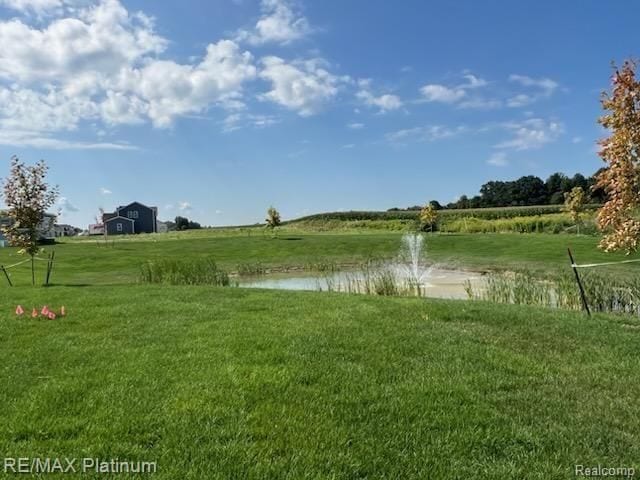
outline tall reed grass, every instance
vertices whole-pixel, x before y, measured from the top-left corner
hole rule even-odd
[[[203,285],[226,286],[231,285],[229,276],[227,272],[218,267],[214,260],[209,258],[201,258],[199,259],[180,260],[166,259],[149,261],[141,265],[139,279],[141,283],[169,284],[174,285]]]
[[[467,281],[465,288],[470,299],[483,300],[499,303],[520,304],[579,310],[583,308],[578,286],[571,270],[553,272],[544,277],[538,277],[527,271],[489,274],[481,284],[473,285]],[[591,270],[582,270],[580,274],[589,308],[594,312],[624,313],[640,315],[640,277],[624,278]]]

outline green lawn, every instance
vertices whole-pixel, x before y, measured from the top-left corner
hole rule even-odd
[[[150,478],[173,479],[298,479],[527,478],[538,479],[573,478],[574,464],[640,467],[640,418],[636,401],[640,396],[640,321],[628,317],[596,316],[590,319],[576,313],[492,304],[358,296],[308,292],[286,292],[198,287],[125,286],[0,289],[0,411],[0,450],[6,456],[92,457],[158,461],[158,473]],[[14,317],[14,304],[67,306],[68,316],[55,322]],[[86,474],[80,478],[130,478]]]
[[[271,268],[300,268],[319,263],[333,263],[341,265],[351,265],[363,262],[368,258],[393,258],[399,253],[401,233],[319,234],[292,234],[284,232],[276,238],[262,235],[222,235],[213,230],[181,234],[141,236],[118,240],[105,246],[99,239],[72,241],[47,248],[56,250],[57,262],[52,282],[62,285],[122,284],[135,282],[141,263],[149,259],[211,256],[224,268],[234,272],[242,264],[260,263]],[[525,234],[464,234],[442,235],[427,235],[426,245],[428,261],[454,267],[484,270],[527,268],[541,272],[554,268],[567,268],[569,264],[566,250],[568,246],[572,248],[579,263],[588,263],[629,258],[621,254],[607,254],[596,249],[598,237],[569,235]],[[30,266],[26,265],[10,270],[17,285],[30,283]],[[12,248],[0,249],[0,264],[9,265],[24,259]],[[640,264],[627,264],[608,269],[623,276],[637,274]],[[44,274],[45,262],[39,262],[41,280]],[[0,275],[0,285],[7,284]]]

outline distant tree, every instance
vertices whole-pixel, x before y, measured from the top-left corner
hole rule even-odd
[[[597,179],[606,169],[606,167],[602,167],[595,172],[595,174],[587,179],[588,185],[589,186],[588,190],[590,198],[594,203],[603,204],[606,200],[606,193],[603,187],[598,185]]]
[[[441,204],[436,200],[432,200],[428,203],[436,210],[440,210],[443,208]]]
[[[175,223],[175,229],[179,231],[186,230],[189,228],[189,219],[185,217],[180,216],[176,216],[174,221]]]
[[[167,228],[167,231],[175,231],[176,229],[176,223],[171,221],[168,221],[164,222]]]
[[[20,253],[27,253],[31,258],[32,284],[35,285],[35,273],[34,258],[39,251],[38,242],[40,234],[38,227],[43,220],[46,210],[54,205],[58,195],[58,187],[49,185],[46,181],[47,166],[42,159],[33,166],[28,166],[21,162],[17,156],[12,156],[11,161],[10,175],[4,179],[3,188],[3,196],[11,222],[3,227],[3,232],[12,245],[21,247]]]
[[[634,216],[634,212],[640,205],[640,84],[635,75],[635,64],[631,61],[626,61],[620,70],[616,70],[612,79],[612,94],[603,93],[602,106],[606,113],[599,118],[599,123],[611,132],[610,136],[598,142],[601,147],[599,154],[607,164],[607,168],[598,174],[596,187],[601,188],[606,192],[607,200],[597,215],[598,224],[605,234],[599,245],[606,251],[624,250],[628,254],[637,250],[640,233],[640,222]]]
[[[265,219],[266,223],[266,227],[271,230],[272,234],[275,234],[275,230],[281,223],[280,213],[272,206],[267,210],[267,218]]]
[[[582,213],[584,213],[587,197],[582,187],[578,186],[573,188],[570,192],[565,193],[565,202],[564,207],[566,212],[570,215],[576,226],[578,235],[580,230],[580,226],[582,223]]]
[[[431,202],[425,206],[421,209],[419,217],[421,222],[422,229],[425,230],[428,228],[430,232],[433,232],[434,227],[437,221],[438,213],[436,209]]]
[[[571,180],[572,188],[579,187],[581,188],[586,192],[588,188],[589,187],[587,178],[583,175],[579,173],[576,173],[572,178]]]
[[[192,221],[188,221],[188,229],[200,229],[202,228],[200,224],[200,223]]]
[[[463,209],[469,208],[469,200],[467,196],[465,195],[461,195],[457,202],[458,208]]]

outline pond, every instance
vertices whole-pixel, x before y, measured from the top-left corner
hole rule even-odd
[[[291,290],[326,291],[330,290],[335,291],[357,293],[364,293],[370,275],[361,271],[342,271],[330,273],[308,273],[270,274],[261,276],[245,277],[240,277],[238,281],[239,287]],[[421,279],[420,284],[421,295],[425,297],[452,299],[469,299],[464,286],[469,281],[473,287],[480,287],[482,274],[475,272],[434,268],[429,268]],[[404,280],[400,275],[400,281]]]

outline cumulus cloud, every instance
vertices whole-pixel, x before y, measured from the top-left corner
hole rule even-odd
[[[392,94],[384,94],[377,96],[372,93],[370,87],[370,80],[360,80],[358,83],[361,89],[356,93],[356,97],[368,106],[377,107],[381,113],[401,108],[404,105],[399,96]]]
[[[119,144],[66,142],[52,139],[52,133],[75,130],[83,121],[102,122],[108,125],[123,125],[149,122],[159,128],[169,127],[178,117],[203,113],[215,105],[227,110],[242,108],[243,84],[258,75],[251,55],[231,40],[222,40],[208,45],[204,54],[199,60],[184,64],[157,58],[165,51],[168,41],[154,32],[153,19],[140,12],[130,13],[116,0],[102,0],[94,5],[63,9],[61,17],[33,26],[18,18],[0,21],[0,45],[13,45],[0,51],[0,127],[5,145],[15,138],[17,145],[50,146],[54,148],[128,148]],[[11,6],[28,11],[38,9],[43,12],[72,4],[70,0],[44,2],[13,1]]]
[[[513,122],[504,124],[503,127],[511,132],[511,138],[496,145],[495,148],[502,149],[526,150],[539,148],[558,139],[564,132],[564,127],[560,122],[544,120],[539,118],[532,118],[521,122]]]
[[[307,19],[295,10],[291,1],[283,0],[262,0],[261,4],[263,13],[252,30],[240,30],[236,36],[237,41],[246,41],[253,45],[260,45],[268,43],[273,43],[286,44],[304,37],[312,32],[312,30]]]
[[[454,103],[462,99],[467,94],[462,88],[451,88],[438,84],[427,84],[420,88],[420,91],[423,96],[425,101],[430,102],[450,103]]]
[[[271,83],[272,89],[268,92],[260,96],[261,99],[271,101],[296,112],[302,116],[309,116],[318,112],[325,103],[337,95],[341,83],[347,81],[347,77],[338,77],[325,70],[326,62],[318,59],[288,63],[284,60],[276,56],[269,56],[261,59],[262,67],[259,76]]]
[[[178,209],[181,211],[188,211],[192,210],[192,205],[187,201],[182,201],[178,202]]]
[[[488,101],[475,97],[468,100],[468,91],[479,89],[488,85],[486,80],[467,72],[463,77],[465,82],[455,86],[448,86],[440,84],[427,84],[420,88],[424,101],[451,104],[457,103],[466,100],[459,104],[464,108],[487,108],[488,105],[494,106]]]
[[[227,116],[222,123],[223,125],[223,131],[227,133],[235,131],[246,127],[261,128],[267,127],[279,123],[280,119],[271,115],[256,114],[241,112],[236,112]]]
[[[0,0],[0,5],[27,15],[34,15],[39,18],[52,15],[60,14],[67,8],[78,4],[87,3],[83,0]]]

